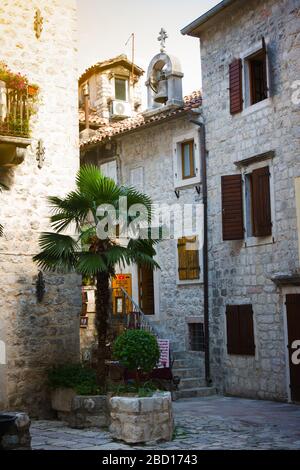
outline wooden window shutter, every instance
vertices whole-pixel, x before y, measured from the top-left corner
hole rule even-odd
[[[255,355],[254,329],[253,324],[253,314],[252,305],[228,305],[226,309],[227,340],[227,348],[228,354],[235,355],[246,355],[251,356]]]
[[[242,59],[235,59],[229,66],[229,79],[230,101],[230,112],[232,115],[241,112],[243,108],[242,82]]]
[[[223,240],[242,240],[244,237],[243,210],[242,175],[231,175],[229,176],[223,176],[221,180],[222,192],[222,214],[223,236]]]
[[[253,236],[260,237],[272,235],[271,205],[270,194],[270,173],[268,165],[267,167],[260,168],[252,172],[252,199],[253,221]]]
[[[196,242],[196,237],[190,239],[182,238],[178,240],[178,264],[179,280],[195,280],[199,279],[200,272],[199,259],[199,250],[187,250],[187,242]]]
[[[239,337],[239,315],[238,306],[231,305],[227,305],[226,312],[227,337],[227,350],[228,354],[237,354]]]
[[[245,355],[255,355],[254,329],[253,324],[253,312],[252,305],[240,305],[239,308],[239,348],[240,354]]]

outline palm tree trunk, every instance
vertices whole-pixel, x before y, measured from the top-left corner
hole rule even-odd
[[[97,378],[99,386],[105,387],[106,380],[107,374],[106,365],[105,361],[107,357],[107,349],[106,345],[107,339],[107,333],[109,313],[110,302],[109,279],[109,273],[101,272],[96,275],[97,280],[96,301],[96,309],[95,324],[97,332],[98,338],[97,367]]]

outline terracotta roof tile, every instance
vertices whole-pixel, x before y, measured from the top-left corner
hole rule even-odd
[[[166,109],[166,110],[148,117],[147,117],[141,113],[134,117],[125,119],[117,122],[110,122],[109,124],[101,126],[95,133],[87,139],[82,139],[80,143],[80,147],[84,147],[84,146],[102,142],[106,139],[143,127],[158,121],[162,121],[167,118],[182,114],[192,109],[200,107],[202,103],[202,96],[200,91],[196,91],[191,94],[184,97],[184,106],[177,108]]]

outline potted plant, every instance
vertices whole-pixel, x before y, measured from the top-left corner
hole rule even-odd
[[[115,340],[113,347],[113,352],[114,356],[125,368],[134,373],[135,380],[131,387],[125,387],[119,390],[119,394],[111,396],[109,400],[110,418],[111,422],[110,427],[110,431],[115,439],[119,439],[129,443],[140,443],[157,441],[162,440],[168,441],[172,439],[173,425],[172,401],[170,392],[163,392],[151,389],[148,384],[147,379],[147,374],[150,374],[159,361],[160,353],[159,347],[155,336],[143,330],[127,330]]]
[[[48,373],[48,384],[51,390],[51,399],[52,409],[56,411],[58,419],[65,421],[72,427],[76,428],[95,427],[102,427],[107,425],[107,400],[106,395],[102,395],[97,383],[95,370],[80,364],[68,364],[53,367]]]

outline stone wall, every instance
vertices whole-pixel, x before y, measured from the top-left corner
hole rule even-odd
[[[201,35],[201,45],[203,80],[203,111],[206,123],[208,160],[209,223],[211,345],[213,379],[220,389],[230,394],[271,399],[286,400],[288,396],[285,329],[284,324],[284,297],[271,280],[272,275],[278,272],[291,273],[299,270],[298,240],[296,220],[294,178],[300,176],[299,139],[299,105],[292,103],[293,84],[299,77],[300,58],[299,13],[299,0],[243,1],[234,4],[207,25],[206,30]],[[273,222],[274,242],[246,247],[244,242],[222,242],[221,175],[239,174],[234,162],[271,150],[275,152],[271,185],[274,193],[273,204],[274,211]],[[231,117],[229,109],[229,64],[262,39],[262,35],[268,40],[270,58],[272,98],[253,109]],[[225,305],[241,303],[253,303],[255,331],[256,357],[228,356],[226,350],[225,325]]]
[[[81,306],[80,278],[75,275],[64,276],[45,274],[46,290],[43,302],[39,304],[36,299],[35,286],[38,269],[31,259],[38,250],[37,240],[41,231],[49,230],[49,210],[46,197],[52,195],[62,195],[73,188],[75,174],[79,166],[78,145],[77,82],[76,57],[76,30],[77,24],[75,0],[42,0],[38,2],[30,0],[26,2],[1,1],[0,10],[0,58],[14,71],[27,75],[30,81],[39,85],[40,90],[37,116],[32,117],[32,141],[24,163],[0,176],[8,183],[9,189],[1,194],[1,208],[0,217],[5,229],[4,237],[0,242],[0,339],[6,342],[6,365],[0,365],[0,408],[26,410],[33,416],[46,414],[49,407],[47,391],[45,387],[45,370],[52,364],[79,359],[79,317]],[[44,21],[42,35],[37,40],[33,26],[36,6],[40,8]],[[43,168],[39,170],[36,158],[36,147],[39,139],[43,139],[45,150],[45,160]]]

